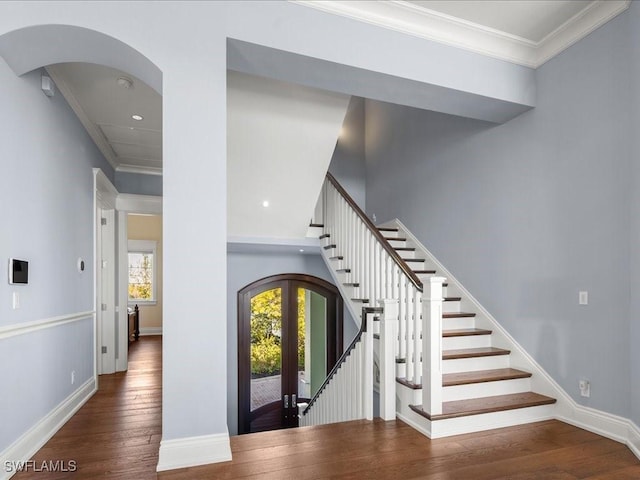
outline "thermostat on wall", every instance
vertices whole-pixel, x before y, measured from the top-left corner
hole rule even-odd
[[[9,284],[28,284],[28,261],[10,258],[9,261],[9,266],[8,270],[9,274]]]

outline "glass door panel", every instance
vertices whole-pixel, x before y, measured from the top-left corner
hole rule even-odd
[[[251,298],[250,337],[250,367],[251,371],[250,390],[251,431],[260,431],[265,429],[278,428],[281,422],[282,380],[282,288],[275,288],[263,292]]]

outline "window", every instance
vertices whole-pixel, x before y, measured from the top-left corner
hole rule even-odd
[[[129,240],[128,245],[128,300],[132,303],[156,303],[156,242],[144,240]]]

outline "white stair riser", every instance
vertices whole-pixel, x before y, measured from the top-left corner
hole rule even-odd
[[[406,259],[411,259],[416,258],[415,253],[414,251],[397,251],[401,258]],[[395,244],[394,247],[396,246]]]
[[[406,363],[396,363],[396,377],[399,378],[406,378]]]
[[[400,400],[402,404],[407,406],[410,405],[421,404],[422,400],[422,389],[412,389],[401,384],[396,381],[396,395]]]
[[[431,422],[431,430],[432,438],[440,438],[446,436],[486,430],[541,421],[553,418],[554,414],[553,405],[544,405],[542,406],[532,407],[496,412],[479,415],[475,415]]]
[[[475,319],[472,317],[457,317],[459,318],[443,319],[442,326],[443,330],[464,329],[475,328]]]
[[[479,357],[458,359],[444,360],[442,364],[443,366],[443,373],[456,373],[463,372],[484,370],[504,368],[509,368],[509,355],[499,355],[497,356]]]
[[[448,295],[448,287],[444,286],[443,287],[443,297],[447,297]]]
[[[453,337],[447,337],[443,338],[443,350],[451,350],[472,348],[491,347],[491,335],[471,335],[473,336]]]
[[[447,313],[460,312],[461,310],[460,303],[462,302],[458,301],[444,301],[442,304],[442,309],[443,313]]]
[[[531,383],[528,377],[523,379],[518,379],[479,383],[473,384],[445,387],[443,389],[443,401],[451,401],[492,396],[526,392],[531,391]]]

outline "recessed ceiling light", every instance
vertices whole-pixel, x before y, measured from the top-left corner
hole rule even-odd
[[[142,121],[144,117],[143,116],[138,114],[133,114],[131,118],[137,121]]]
[[[300,253],[304,252],[304,249],[300,249],[299,252],[302,252]]]
[[[264,200],[262,203],[262,206],[266,208],[267,207],[269,207],[269,202],[268,200]]]

